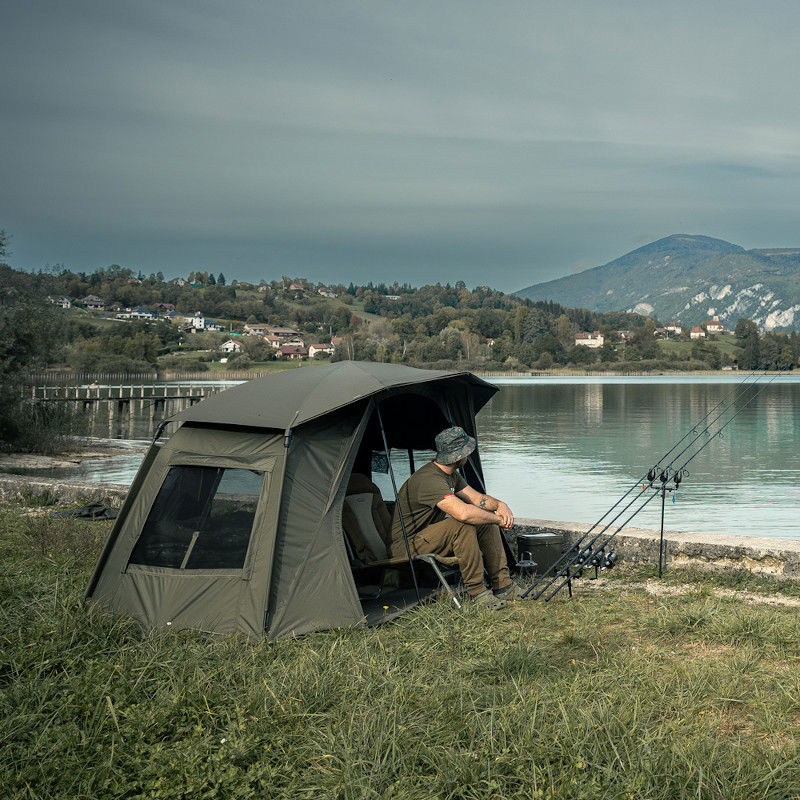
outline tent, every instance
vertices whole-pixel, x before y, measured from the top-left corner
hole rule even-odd
[[[470,373],[418,369],[400,365],[348,361],[291,370],[245,383],[208,398],[171,418],[181,425],[165,443],[156,439],[143,460],[86,590],[86,599],[133,616],[146,627],[171,626],[221,633],[240,632],[253,636],[284,637],[317,630],[379,622],[436,589],[436,580],[420,575],[416,591],[402,569],[380,594],[366,592],[342,527],[342,514],[348,483],[354,473],[378,480],[389,465],[393,482],[400,457],[409,473],[432,455],[434,435],[449,425],[459,425],[475,437],[475,415],[498,389]],[[465,479],[478,488],[484,483],[477,449],[464,468]],[[382,494],[392,499],[392,488]]]

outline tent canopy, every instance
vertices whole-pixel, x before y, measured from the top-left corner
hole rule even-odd
[[[208,398],[201,403],[175,415],[173,421],[214,425],[227,425],[284,430],[294,427],[356,402],[387,391],[443,381],[469,385],[475,414],[492,396],[498,388],[469,373],[421,369],[400,365],[366,362],[347,361],[321,366],[312,366],[287,370],[274,375],[250,381]]]

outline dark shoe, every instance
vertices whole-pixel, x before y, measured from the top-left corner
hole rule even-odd
[[[498,609],[506,605],[506,600],[502,597],[495,596],[492,591],[487,589],[480,594],[472,597],[472,606],[490,609]]]
[[[495,597],[499,598],[507,602],[513,602],[522,599],[525,592],[525,590],[513,582],[509,585],[494,592]]]

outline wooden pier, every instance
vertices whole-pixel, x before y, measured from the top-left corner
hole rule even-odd
[[[105,433],[107,420],[108,438],[131,438],[136,419],[139,427],[143,422],[149,435],[162,420],[170,417],[210,395],[224,391],[227,387],[223,385],[189,383],[131,384],[106,385],[93,383],[82,385],[35,385],[21,388],[23,396],[35,403],[69,403],[89,414],[91,429]]]

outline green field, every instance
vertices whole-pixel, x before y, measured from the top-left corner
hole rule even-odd
[[[672,573],[667,595],[652,595],[617,572],[615,580],[596,590],[585,584],[574,600],[518,603],[499,612],[457,611],[443,600],[418,609],[383,627],[366,630],[341,630],[271,643],[174,631],[141,632],[132,622],[84,605],[81,595],[107,524],[51,520],[42,509],[5,504],[0,513],[2,647],[0,651],[0,781],[4,798],[409,798],[623,798],[634,800],[797,798],[800,781],[800,619],[796,609],[716,595],[715,589],[742,578],[716,580]]]

